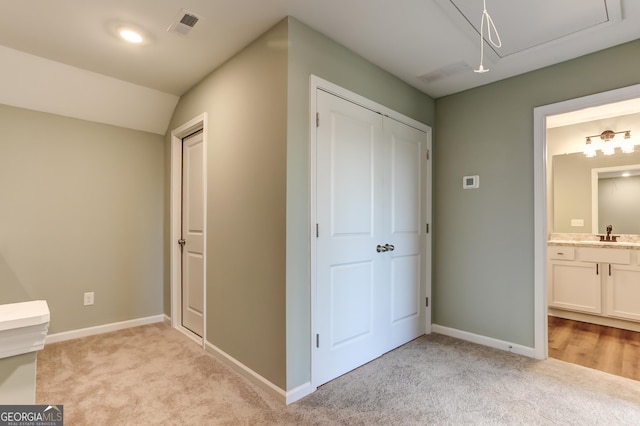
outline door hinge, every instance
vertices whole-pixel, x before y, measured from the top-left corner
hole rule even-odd
[[[319,225],[320,224],[316,223],[316,238],[319,238]]]
[[[429,160],[430,158],[430,151],[428,148],[426,151],[426,159]]]
[[[427,223],[426,226],[426,232],[428,235],[429,231],[429,223]]]
[[[426,297],[426,307],[429,307],[429,299],[430,298]]]
[[[316,347],[319,348],[319,334],[316,334]]]
[[[317,111],[316,116],[316,127],[319,127],[319,114]]]

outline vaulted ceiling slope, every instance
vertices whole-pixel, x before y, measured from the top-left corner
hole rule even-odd
[[[484,67],[491,70],[485,74],[473,73],[480,63],[480,40],[483,0],[321,0],[47,0],[5,1],[0,3],[0,58],[3,64],[0,85],[0,103],[58,113],[91,120],[107,115],[117,104],[118,115],[101,121],[162,134],[179,96],[249,43],[286,16],[293,16],[427,94],[435,98],[482,85],[640,38],[640,0],[484,0],[487,12],[495,25],[502,45],[499,49],[489,43],[485,24]],[[116,29],[123,25],[132,25],[144,34],[146,41],[138,45],[127,45],[117,38]],[[167,29],[186,12],[199,19],[186,36]],[[44,98],[55,98],[57,106],[47,106]],[[88,105],[96,109],[88,116],[81,115]],[[112,104],[97,105],[105,96]],[[126,97],[127,108],[123,108],[122,96]],[[63,96],[72,92],[76,93],[67,100]]]

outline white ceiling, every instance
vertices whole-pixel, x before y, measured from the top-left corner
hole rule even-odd
[[[173,108],[178,97],[241,49],[286,16],[290,15],[347,47],[420,90],[435,98],[482,85],[640,38],[640,0],[486,0],[486,7],[499,33],[503,45],[499,50],[485,43],[484,67],[492,71],[482,74],[473,73],[480,60],[480,36],[478,32],[483,9],[482,0],[122,0],[36,0],[22,1],[0,0],[0,47],[0,59],[11,60],[17,75],[40,59],[41,74],[51,65],[58,63],[123,82],[140,86],[156,98],[165,96],[168,111]],[[132,24],[143,30],[150,39],[141,46],[126,45],[114,36],[113,28],[119,24]],[[187,36],[166,31],[183,7],[201,19]],[[58,83],[86,93],[74,82]],[[152,129],[142,129],[162,133],[162,124],[154,124]],[[6,86],[7,69],[0,71]],[[8,102],[0,94],[0,103]]]

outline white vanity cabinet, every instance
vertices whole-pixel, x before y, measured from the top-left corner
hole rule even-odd
[[[586,313],[593,315],[636,321],[640,321],[640,251],[627,248],[576,247],[548,245],[548,303],[550,308]]]
[[[575,311],[600,314],[602,310],[601,298],[602,294],[601,278],[598,263],[575,261],[575,247],[563,247],[551,246],[548,251],[549,260],[548,275],[548,303],[550,307]]]
[[[610,316],[625,319],[640,321],[640,266],[626,265],[615,265],[611,264],[611,274],[607,275],[606,314]]]

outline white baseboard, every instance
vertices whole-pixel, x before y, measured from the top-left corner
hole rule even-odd
[[[435,324],[432,324],[432,331],[437,333],[482,345],[495,348],[506,351],[533,358],[535,358],[535,350],[534,348],[521,345],[468,332]]]
[[[302,385],[297,387],[290,391],[286,392],[286,403],[287,405],[295,402],[309,395],[317,390],[317,387],[312,386],[311,382],[307,382]]]
[[[296,401],[308,395],[317,389],[308,382],[296,388],[289,392],[285,391],[228,354],[209,342],[205,342],[206,351],[216,358],[236,371],[242,376],[287,405]]]
[[[153,316],[141,318],[114,323],[107,324],[69,331],[57,333],[46,336],[45,345],[48,344],[70,340],[104,333],[155,323],[161,322],[165,321],[166,316],[162,314]]]

